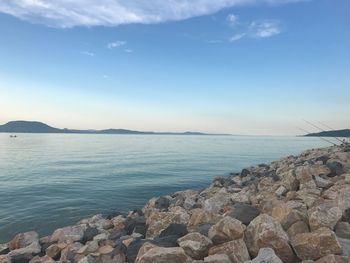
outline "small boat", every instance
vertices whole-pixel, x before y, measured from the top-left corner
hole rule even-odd
[[[17,135],[10,135],[10,138],[17,138]]]

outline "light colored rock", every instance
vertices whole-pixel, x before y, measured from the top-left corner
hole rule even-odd
[[[77,225],[73,226],[70,226],[62,228],[57,229],[52,235],[50,241],[53,242],[61,242],[68,241],[74,243],[72,242],[80,241],[83,239],[85,230],[87,229],[86,225]]]
[[[322,188],[328,188],[334,184],[329,180],[327,180],[319,176],[315,176],[314,178],[317,187]]]
[[[55,263],[55,261],[50,257],[46,255],[42,257],[37,256],[30,260],[29,263]]]
[[[73,259],[78,252],[83,246],[82,244],[78,242],[73,242],[75,243],[68,244],[61,252],[61,254],[60,261],[64,262],[69,261],[67,262],[74,260],[74,261],[78,261],[81,259],[77,260]],[[83,256],[80,257],[83,258]]]
[[[322,196],[326,199],[330,199],[335,201],[337,206],[344,212],[345,210],[350,208],[350,184],[341,184],[339,185],[335,185],[331,187],[322,194]]]
[[[216,194],[210,198],[205,200],[203,204],[203,208],[208,211],[214,213],[218,213],[226,206],[232,203],[231,200],[231,195],[227,193],[218,193]]]
[[[244,225],[238,220],[234,218],[227,216],[226,216],[213,226],[209,229],[208,236],[213,242],[215,244],[220,244],[233,240],[242,238],[245,230],[247,226]]]
[[[275,191],[275,193],[277,196],[281,196],[285,195],[288,191],[287,188],[282,185]]]
[[[309,221],[309,223],[311,230],[315,230],[321,227],[328,227],[333,230],[335,225],[336,225],[341,218],[342,216],[342,210],[331,202],[323,202],[323,203],[312,208],[308,211]]]
[[[182,247],[187,255],[194,259],[202,259],[206,256],[208,255],[209,248],[213,245],[211,240],[205,236],[195,232],[194,233],[190,233],[183,237],[177,240],[180,247]]]
[[[184,208],[180,207],[173,207],[175,208],[171,208],[169,212],[161,212],[155,211],[150,213],[149,217],[147,218],[146,223],[148,225],[147,234],[146,233],[147,238],[150,238],[158,236],[159,234],[171,224],[187,224],[189,221],[190,217],[186,210]]]
[[[318,259],[329,254],[338,254],[342,253],[342,248],[337,239],[333,231],[326,227],[322,227],[313,232],[309,233],[304,233],[295,235],[291,240],[291,243],[298,257],[303,260],[313,260]]]
[[[166,248],[154,246],[155,247],[151,247],[145,251],[140,251],[137,257],[135,262],[138,263],[172,263],[170,262],[179,263],[190,263],[191,259],[187,256],[182,248],[178,247]]]
[[[11,263],[11,260],[9,256],[5,255],[0,255],[0,263]]]
[[[276,255],[273,249],[269,248],[261,248],[259,251],[258,256],[252,260],[250,261],[244,262],[247,263],[283,263],[280,258]]]
[[[216,255],[211,255],[205,258],[204,257],[204,262],[207,263],[231,263],[231,261],[229,257],[227,256],[229,255],[223,254],[214,254]]]
[[[294,208],[300,208],[300,204],[296,202],[290,201],[291,202],[283,203],[273,208],[272,213],[272,217],[276,219],[282,226],[286,231],[289,227],[290,227],[295,223],[299,221],[307,221],[307,215]]]
[[[10,250],[12,250],[24,248],[30,245],[35,242],[38,242],[39,240],[39,234],[34,231],[30,231],[32,232],[21,233],[16,235],[14,239],[9,242],[8,246]]]
[[[7,254],[9,251],[9,247],[8,243],[4,244],[0,244],[0,255]]]
[[[281,179],[281,182],[284,187],[289,191],[294,191],[298,190],[299,186],[299,181],[296,179],[295,174],[293,169],[278,175]]]
[[[94,215],[93,217],[81,220],[79,223],[80,224],[86,224],[94,228],[107,230],[113,227],[113,223],[112,220],[107,219],[103,218],[102,214],[97,214],[99,215]]]
[[[126,221],[125,217],[124,217],[120,215],[118,216],[113,218],[112,221],[114,228],[116,231],[120,231],[120,230],[124,229],[125,225],[125,221]]]
[[[305,188],[296,192],[296,198],[300,199],[308,208],[311,208],[316,202],[322,198],[320,196],[321,192],[319,189],[311,189]]]
[[[50,257],[54,259],[59,258],[62,250],[68,245],[62,242],[60,243],[58,243],[50,245],[46,250],[46,254]]]
[[[258,255],[260,248],[268,247],[274,249],[275,252],[282,261],[288,263],[293,263],[295,260],[295,256],[292,249],[289,244],[289,238],[287,234],[283,229],[281,225],[277,220],[270,216],[266,214],[261,214],[252,221],[247,228],[245,233],[246,241],[247,246],[251,255],[255,257]]]
[[[232,262],[241,263],[246,262],[244,261],[250,260],[250,258],[247,247],[243,239],[238,239],[236,240],[231,241],[212,247],[209,251],[209,255],[221,254],[225,254],[229,256],[229,257]]]
[[[220,214],[210,212],[200,208],[196,208],[196,209],[191,210],[191,216],[188,225],[191,226],[196,226],[202,224],[215,224],[223,217],[219,215]]]

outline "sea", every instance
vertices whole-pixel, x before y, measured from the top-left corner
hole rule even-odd
[[[215,176],[226,176],[233,172],[239,172],[243,168],[273,161],[292,154],[298,154],[307,149],[328,146],[327,142],[311,137],[244,136],[180,135],[108,135],[86,134],[17,134],[17,138],[12,138],[6,133],[0,133],[0,243],[10,241],[16,233],[35,230],[42,236],[49,235],[57,228],[77,223],[81,219],[100,213],[106,215],[116,212],[125,212],[142,207],[150,198],[188,189],[200,189],[209,185]]]

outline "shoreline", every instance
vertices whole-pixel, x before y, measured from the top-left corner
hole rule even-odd
[[[319,260],[316,262],[345,262],[350,255],[350,146],[343,145],[324,148],[308,150],[297,156],[289,156],[274,162],[244,169],[239,173],[232,174],[228,177],[216,177],[211,185],[202,190],[187,190],[160,197],[150,199],[142,209],[132,211],[125,215],[112,214],[106,217],[98,215],[82,220],[75,225],[57,229],[52,235],[40,238],[36,232],[28,232],[16,235],[9,243],[0,244],[0,262],[77,262],[81,263],[100,262],[170,262],[249,262],[261,262],[259,258],[267,257],[276,260],[266,262],[301,262],[301,260]],[[311,245],[318,247],[317,252]]]

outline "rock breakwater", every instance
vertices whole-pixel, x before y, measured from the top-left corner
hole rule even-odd
[[[57,229],[49,236],[41,237],[34,231],[16,235],[9,243],[0,244],[0,263],[52,263],[56,262],[87,263],[191,263],[242,263],[247,262],[258,263],[303,262],[332,263],[349,262],[350,252],[350,145],[345,145],[309,150],[297,156],[290,156],[274,162],[244,169],[239,173],[226,177],[216,177],[208,188],[200,190],[187,190],[149,200],[142,210],[131,211],[126,215],[113,215],[106,217],[98,215],[82,220],[75,225]]]

